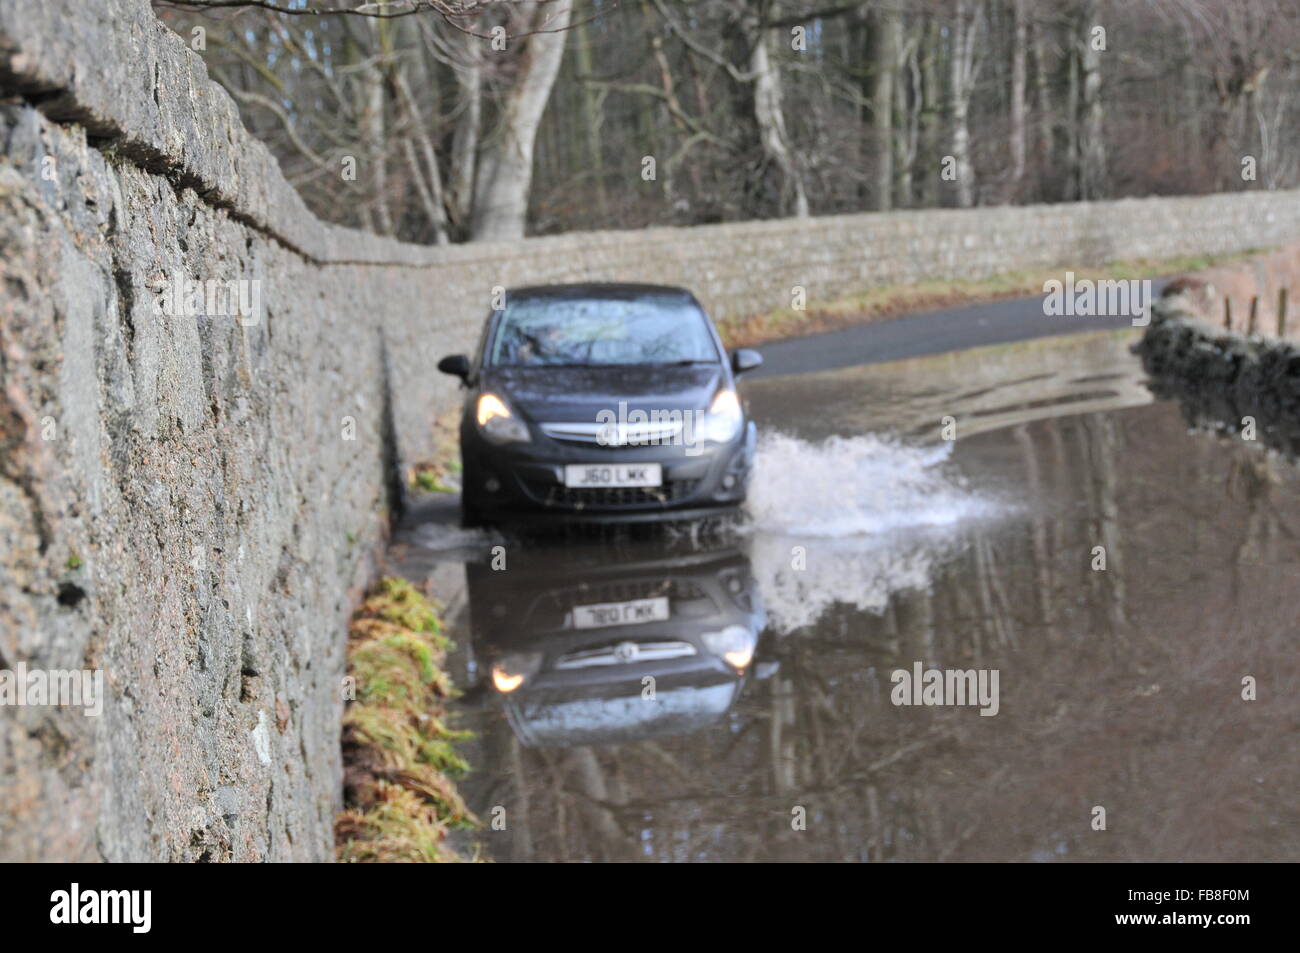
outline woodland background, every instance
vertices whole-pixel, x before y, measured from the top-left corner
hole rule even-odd
[[[212,76],[236,97],[248,128],[271,147],[287,176],[321,218],[418,243],[443,243],[570,231],[941,206],[962,207],[1300,186],[1300,5],[1293,0],[561,0],[205,0],[193,3],[153,0],[157,14],[202,55]]]

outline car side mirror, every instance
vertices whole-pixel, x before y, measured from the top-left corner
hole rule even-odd
[[[444,373],[458,377],[466,381],[470,373],[470,364],[468,358],[464,355],[458,354],[444,357],[437,365],[438,370]]]
[[[763,358],[761,354],[751,349],[736,349],[731,356],[731,365],[734,373],[738,375],[757,368],[763,364]]]

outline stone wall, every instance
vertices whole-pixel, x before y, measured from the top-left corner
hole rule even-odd
[[[1157,396],[1179,400],[1190,426],[1227,432],[1300,458],[1300,349],[1294,341],[1261,336],[1246,336],[1210,326],[1177,307],[1177,302],[1167,299],[1157,304],[1152,321],[1137,348]]]
[[[390,298],[380,275],[320,269],[165,179],[88,147],[81,131],[50,124],[29,107],[0,106],[6,161],[0,165],[0,372],[0,668],[100,669],[109,695],[103,716],[89,719],[73,709],[0,708],[0,858],[211,859],[323,859],[329,857],[339,778],[338,728],[344,623],[368,553],[383,531],[385,446],[391,446],[385,352],[410,343],[386,340],[379,314]],[[156,314],[152,285],[174,273],[261,278],[264,310],[257,323]],[[59,179],[48,184],[32,174],[46,156],[56,160]]]
[[[872,286],[935,277],[978,277],[1010,269],[1269,247],[1300,238],[1300,194],[1278,193],[981,210],[909,212],[555,237],[504,245],[417,248],[321,223],[310,216],[263,146],[247,136],[231,98],[209,81],[201,58],[155,20],[146,0],[6,0],[0,7],[0,601],[0,667],[104,671],[108,696],[100,718],[66,708],[0,707],[0,859],[219,860],[328,859],[339,792],[338,720],[346,617],[384,530],[398,464],[428,451],[431,416],[455,398],[453,383],[433,370],[439,355],[470,347],[495,286],[558,280],[648,280],[689,286],[720,316],[786,307],[796,284],[815,302]],[[249,282],[261,306],[249,320],[165,313],[157,295],[177,279]]]
[[[1294,340],[1300,339],[1300,264],[1300,243],[1252,256],[1248,260],[1221,264],[1182,276],[1168,286],[1165,293],[1173,300],[1165,302],[1165,311],[1178,311],[1212,326],[1241,334],[1254,333],[1264,337],[1275,338],[1281,336]],[[1255,313],[1254,328],[1249,324],[1253,302]],[[1279,324],[1279,311],[1285,320]]]
[[[1190,425],[1230,432],[1293,456],[1300,456],[1300,316],[1296,297],[1300,290],[1300,243],[1242,261],[1193,272],[1169,282],[1137,349],[1157,395],[1179,401]],[[1281,290],[1288,291],[1284,322],[1278,323]],[[1250,301],[1257,300],[1254,330],[1250,326]]]

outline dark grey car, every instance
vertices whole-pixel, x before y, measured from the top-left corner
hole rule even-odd
[[[462,506],[466,523],[513,522],[541,518],[624,522],[707,516],[732,510],[744,500],[754,457],[756,433],[737,396],[735,376],[761,364],[761,355],[743,349],[728,355],[711,321],[693,295],[683,289],[636,284],[575,284],[512,289],[488,318],[476,353],[443,358],[438,369],[462,378],[466,391],[460,433],[463,474]]]

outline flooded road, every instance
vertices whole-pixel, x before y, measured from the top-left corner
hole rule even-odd
[[[1300,632],[1300,476],[1294,464],[1239,439],[1190,432],[1177,404],[1153,401],[1125,334],[1103,331],[750,383],[745,393],[763,436],[747,518],[737,529],[522,541],[455,529],[454,507],[430,508],[396,537],[389,562],[443,599],[458,647],[451,674],[465,690],[458,724],[477,733],[463,750],[474,769],[460,789],[486,826],[468,837],[492,860],[1093,861],[1294,860],[1300,849],[1296,633]],[[940,706],[898,691],[899,675],[932,669],[996,672],[995,699]]]

